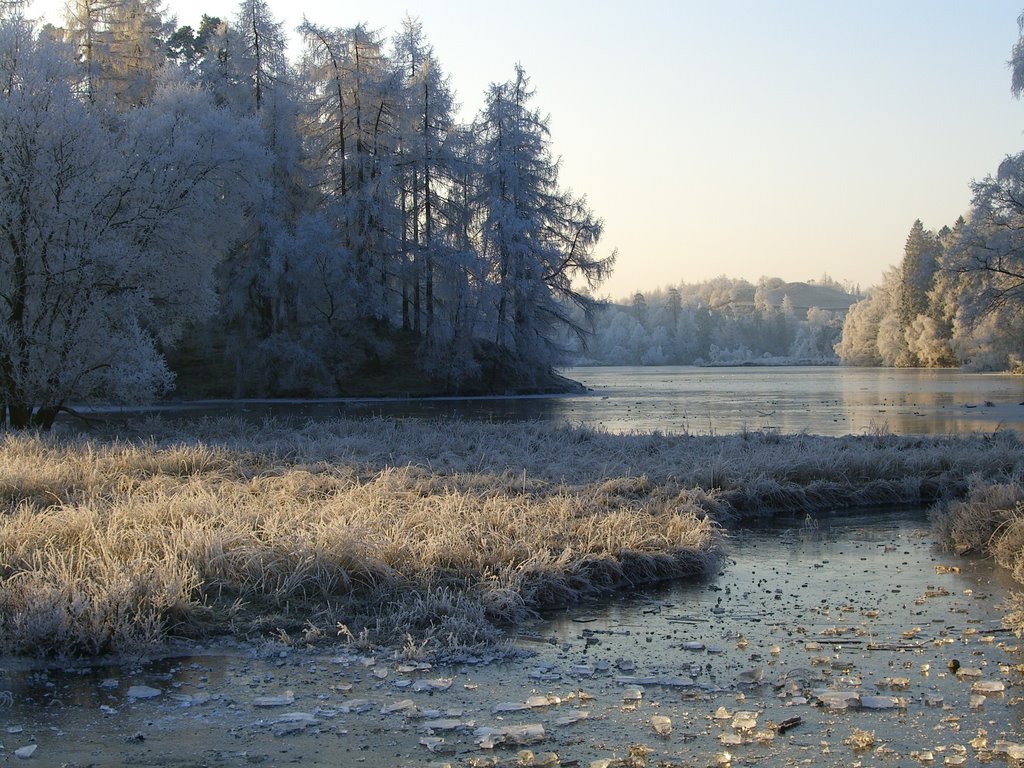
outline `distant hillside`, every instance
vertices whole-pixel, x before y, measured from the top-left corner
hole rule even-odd
[[[795,315],[799,317],[805,317],[811,308],[815,308],[845,314],[851,305],[863,298],[831,286],[801,282],[791,282],[772,288],[763,289],[765,298],[774,308],[781,307],[784,298],[788,296]],[[729,304],[734,307],[755,306],[755,289],[751,288],[749,292],[745,291]]]

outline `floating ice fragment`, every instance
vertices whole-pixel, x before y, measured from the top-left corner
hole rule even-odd
[[[118,688],[120,684],[119,680],[112,678],[106,678],[98,684],[98,687],[105,689],[114,689]]]
[[[998,740],[993,749],[993,753],[1005,755],[1009,760],[1024,760],[1024,744],[1002,740]]]
[[[1000,681],[984,680],[974,682],[971,689],[974,694],[989,694],[1000,693],[1004,691],[1005,687],[1004,683]]]
[[[527,675],[532,679],[548,682],[553,682],[561,679],[561,674],[549,670],[545,668],[540,668],[531,672]]]
[[[536,695],[532,695],[526,699],[526,706],[529,708],[541,708],[560,704],[561,700],[558,696]]]
[[[739,746],[743,744],[743,738],[741,735],[734,733],[724,733],[719,736],[720,743],[724,746]]]
[[[705,643],[698,641],[689,641],[682,643],[682,649],[685,650],[696,651],[700,651],[705,649]]]
[[[589,718],[589,711],[582,710],[578,710],[569,713],[561,717],[557,718],[553,723],[557,726],[568,726]]]
[[[637,686],[656,685],[670,687],[691,687],[695,685],[692,680],[664,675],[665,676],[647,676],[643,677],[633,676],[621,676],[614,678],[617,684],[629,686]]]
[[[623,699],[626,701],[638,701],[642,699],[643,695],[643,689],[638,686],[624,688]]]
[[[289,723],[307,725],[318,725],[321,721],[310,713],[302,712],[291,712],[284,713],[270,720],[268,724],[275,725]]]
[[[505,702],[495,705],[492,709],[492,713],[496,714],[501,713],[507,713],[521,711],[529,709],[528,704],[517,702]]]
[[[363,713],[369,711],[373,706],[369,700],[365,699],[351,699],[341,703],[338,707],[339,712],[346,713]]]
[[[884,677],[876,685],[880,688],[888,688],[901,690],[909,687],[910,683],[909,678],[903,677]]]
[[[959,667],[956,671],[956,676],[962,679],[967,678],[978,678],[982,677],[982,672],[979,668],[963,667]]]
[[[426,747],[431,752],[437,752],[445,743],[445,739],[438,737],[423,737],[418,741],[421,745]]]
[[[148,699],[160,696],[163,693],[158,689],[143,685],[137,685],[129,688],[126,694],[128,698],[141,699]]]
[[[384,706],[380,709],[381,714],[390,714],[409,711],[410,710],[416,709],[416,704],[410,699],[405,699]]]
[[[821,705],[833,709],[840,710],[858,706],[860,701],[860,694],[853,691],[846,691],[824,690],[818,689],[812,693],[818,700]]]
[[[474,734],[480,747],[484,749],[491,749],[498,744],[527,745],[543,741],[545,737],[544,727],[540,724],[529,724],[527,725],[502,727],[502,728],[485,727],[477,728]]]
[[[899,697],[889,696],[865,695],[860,697],[860,706],[865,709],[874,710],[880,710],[897,709],[902,708],[905,704]]]
[[[446,731],[457,730],[461,728],[471,727],[472,724],[453,718],[444,718],[440,719],[427,721],[423,722],[423,727],[432,731]]]
[[[757,726],[757,713],[750,711],[737,711],[734,716],[731,724],[734,729],[742,731],[751,731]]]
[[[15,756],[20,759],[27,759],[31,758],[37,749],[37,745],[33,744],[19,748],[13,752]]]
[[[713,716],[714,719],[723,720],[731,719],[732,716],[727,709],[723,706],[719,706],[715,712]]]
[[[659,736],[668,737],[672,731],[672,723],[670,718],[662,715],[655,715],[651,717],[651,723],[654,730]]]
[[[252,705],[256,707],[269,707],[288,706],[294,703],[295,699],[294,693],[290,690],[281,695],[262,696],[254,698]]]

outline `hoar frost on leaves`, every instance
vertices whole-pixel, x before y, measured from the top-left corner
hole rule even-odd
[[[60,47],[35,40],[26,26],[15,18],[0,25],[0,47],[18,53],[0,59],[0,233],[0,421],[14,426],[47,425],[65,403],[99,397],[109,400],[145,399],[167,389],[173,381],[158,348],[175,342],[189,322],[209,315],[215,307],[213,267],[238,226],[253,186],[241,182],[263,163],[253,144],[250,122],[230,119],[214,106],[208,94],[172,81],[161,84],[150,106],[119,114],[87,104],[72,91],[73,74]]]

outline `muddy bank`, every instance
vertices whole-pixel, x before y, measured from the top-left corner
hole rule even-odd
[[[304,650],[294,645],[197,649],[193,657],[118,666],[41,670],[4,664],[0,688],[11,692],[10,706],[0,708],[4,757],[35,745],[30,761],[40,765],[348,765],[405,766],[449,763],[454,766],[513,765],[853,765],[977,764],[978,760],[1003,759],[1021,738],[1021,658],[1016,637],[1001,630],[999,603],[1009,584],[987,561],[940,553],[922,516],[876,512],[865,518],[797,518],[781,528],[741,531],[732,536],[723,572],[708,583],[681,585],[563,610],[519,633],[515,646],[532,656],[507,663],[469,656],[445,668],[416,660],[414,647],[398,657],[341,644]]]

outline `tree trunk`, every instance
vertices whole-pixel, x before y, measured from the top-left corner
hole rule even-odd
[[[47,431],[50,430],[57,416],[61,409],[57,406],[41,406],[31,418],[31,426]]]
[[[9,425],[14,429],[27,429],[32,423],[32,407],[19,404],[10,404],[9,402],[8,407]]]

